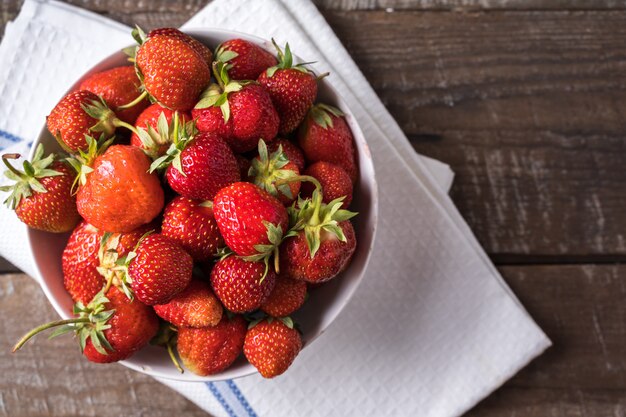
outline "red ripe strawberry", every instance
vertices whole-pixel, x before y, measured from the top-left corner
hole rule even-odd
[[[189,110],[193,107],[202,91],[207,87],[210,82],[211,73],[207,58],[207,54],[200,44],[187,35],[174,29],[169,29],[160,33],[156,31],[148,37],[134,29],[133,34],[139,43],[135,56],[136,64],[146,92],[162,105],[174,110],[185,111]]]
[[[72,230],[80,220],[76,205],[76,200],[71,191],[75,175],[72,169],[64,163],[54,161],[55,155],[51,154],[43,158],[44,149],[40,143],[37,148],[32,161],[23,163],[24,172],[14,168],[7,160],[21,157],[17,154],[6,154],[1,157],[8,170],[5,175],[16,183],[0,187],[0,191],[11,193],[4,203],[10,208],[15,210],[19,219],[32,228],[45,231],[59,233]]]
[[[290,315],[301,307],[304,303],[306,299],[307,289],[307,284],[303,281],[294,280],[283,276],[279,276],[276,281],[276,285],[270,295],[260,308],[269,315],[275,317],[285,317]]]
[[[49,131],[57,140],[64,150],[70,153],[75,153],[79,150],[84,149],[88,146],[85,136],[97,136],[100,132],[106,137],[112,136],[115,131],[116,127],[123,126],[132,130],[133,127],[118,119],[115,114],[100,97],[90,91],[80,90],[68,94],[55,106],[47,118],[47,126]]]
[[[298,138],[300,146],[303,150],[308,163],[323,161],[330,162],[343,168],[355,184],[358,174],[358,165],[356,160],[353,135],[340,110],[324,104],[318,104],[311,109],[298,132]]]
[[[105,280],[97,269],[100,263],[98,255],[101,240],[103,233],[99,231],[91,225],[83,221],[74,230],[67,243],[62,255],[62,267],[64,278],[64,286],[75,302],[87,303],[103,288]]]
[[[238,163],[232,151],[226,143],[218,135],[207,133],[201,133],[194,137],[175,142],[172,146],[182,150],[178,152],[168,151],[168,155],[156,160],[153,164],[151,169],[167,165],[166,178],[171,188],[179,194],[192,199],[212,200],[217,192],[224,187],[240,180]]]
[[[129,281],[137,299],[146,304],[151,305],[168,303],[174,296],[184,290],[192,279],[193,259],[176,243],[162,234],[151,234],[143,239],[139,244],[135,252],[129,253],[127,260]]]
[[[285,135],[294,131],[303,120],[307,112],[313,104],[317,95],[317,77],[302,65],[293,65],[293,59],[287,43],[284,54],[275,42],[274,44],[278,52],[279,62],[277,66],[272,67],[261,73],[257,80],[268,92],[280,118],[279,134]]]
[[[276,278],[274,271],[270,267],[265,274],[266,267],[263,262],[248,262],[236,256],[229,256],[216,263],[211,273],[211,284],[215,293],[225,307],[232,312],[239,313],[250,312],[258,309],[269,296],[275,284]]]
[[[270,318],[260,322],[249,329],[245,337],[244,348],[244,353],[247,359],[259,372],[265,378],[272,378],[285,372],[293,362],[300,351],[302,347],[301,335],[293,328],[293,324],[290,318],[274,319]]]
[[[214,255],[224,243],[213,214],[212,203],[189,199],[178,195],[167,205],[163,213],[162,234],[176,242],[191,255],[195,261],[205,260]]]
[[[219,83],[211,85],[192,111],[192,115],[199,131],[216,133],[224,138],[234,151],[239,153],[249,151],[255,148],[260,138],[270,141],[275,137],[278,131],[279,119],[270,97],[263,87],[253,82],[244,82],[230,81],[223,62],[214,67],[215,75]]]
[[[158,316],[178,327],[199,327],[216,326],[221,320],[223,311],[222,306],[211,290],[209,284],[197,279],[192,279],[187,288],[172,298],[168,303],[160,305],[153,305],[154,309]]]
[[[320,235],[319,248],[312,257],[304,231],[300,231],[297,236],[287,238],[281,246],[280,256],[281,270],[285,275],[295,279],[315,283],[328,281],[344,270],[348,265],[356,247],[356,240],[353,227],[349,221],[342,221],[337,224],[345,238],[345,242],[331,232],[323,230]]]
[[[136,119],[135,126],[137,130],[142,129],[149,133],[151,127],[153,131],[158,133],[158,122],[162,113],[169,131],[173,130],[172,124],[175,112],[156,103],[146,108]],[[166,140],[159,135],[149,135],[149,140],[143,139],[136,133],[132,133],[130,144],[141,148],[147,151],[151,156],[156,157],[164,155],[172,142],[170,138]],[[192,119],[189,113],[185,113],[178,115],[183,124]]]
[[[83,353],[88,360],[98,363],[110,363],[126,359],[143,347],[156,335],[159,327],[158,318],[151,308],[137,300],[130,300],[120,291],[116,287],[112,287],[107,293],[108,303],[105,303],[105,308],[114,312],[106,324],[112,327],[101,332],[108,342],[111,349],[105,346],[106,354],[100,352],[94,343],[94,337],[88,338]]]
[[[203,376],[214,374],[224,371],[235,361],[242,351],[246,333],[247,323],[240,315],[228,318],[225,314],[216,327],[190,328],[182,327],[178,329],[177,346],[178,352],[185,366],[194,373]]]
[[[106,298],[102,290],[86,306],[78,302],[74,307],[76,318],[54,322],[34,329],[27,334],[14,346],[13,351],[17,350],[33,336],[38,333],[49,328],[60,326],[51,336],[52,337],[69,332],[75,332],[82,352],[89,361],[100,363],[108,363],[126,359],[147,344],[156,333],[159,326],[157,317],[152,309],[136,300],[132,301],[116,288],[112,287],[107,291]]]
[[[339,166],[328,162],[320,161],[307,166],[304,174],[316,178],[320,183],[322,188],[323,202],[328,203],[340,197],[344,197],[342,208],[347,208],[352,200],[353,184],[348,174]],[[305,182],[302,187],[302,196],[306,198],[312,195],[314,187],[311,183]]]
[[[288,216],[285,208],[278,199],[253,184],[244,182],[237,182],[220,190],[215,196],[214,203],[214,214],[221,233],[228,247],[241,256],[253,256],[261,254],[270,254],[275,251],[288,227]]]
[[[137,77],[134,67],[130,66],[123,66],[104,71],[93,74],[86,79],[80,84],[79,89],[89,91],[102,97],[105,101],[115,112],[118,117],[123,121],[130,124],[134,124],[140,113],[151,103],[145,98],[131,107],[123,109],[116,108],[132,102],[142,93],[139,88],[141,84]]]
[[[301,182],[295,179],[299,176],[299,170],[295,163],[288,160],[281,147],[279,146],[278,150],[270,154],[264,141],[260,139],[258,147],[259,156],[252,160],[251,167],[249,171],[249,175],[251,182],[278,198],[284,205],[288,205],[296,199],[300,190]],[[280,181],[290,181],[281,184]]]
[[[273,55],[254,43],[241,39],[232,39],[226,41],[219,46],[216,52],[216,60],[228,64],[228,71],[231,78],[235,80],[255,80],[264,70],[277,64],[277,60]]]
[[[357,214],[341,209],[343,198],[336,199],[327,204],[322,204],[321,185],[314,180],[316,188],[310,200],[299,200],[298,207],[290,208],[290,217],[293,223],[292,232],[297,232],[296,236],[290,236],[281,244],[280,253],[280,270],[285,276],[295,279],[315,283],[327,281],[339,274],[348,265],[356,247],[356,240],[354,230],[351,224],[348,220]]]
[[[147,37],[152,37],[158,35],[166,36],[178,39],[186,43],[200,55],[206,63],[210,66],[213,60],[213,55],[210,49],[200,42],[194,38],[186,34],[175,28],[158,28],[150,31]]]
[[[273,153],[277,151],[279,147],[282,147],[282,150],[288,160],[293,163],[299,168],[299,172],[303,172],[305,167],[305,162],[304,155],[302,151],[297,145],[290,141],[286,139],[278,138],[280,139],[276,139],[267,145],[269,151]]]
[[[164,202],[164,195],[159,178],[156,174],[147,173],[150,167],[150,159],[138,147],[123,145],[116,145],[107,149],[105,153],[94,158],[97,153],[91,145],[90,156],[85,156],[84,160],[95,159],[87,173],[79,164],[78,170],[82,170],[80,187],[77,196],[77,209],[84,219],[99,229],[111,232],[129,232],[142,225],[151,222],[162,210]]]

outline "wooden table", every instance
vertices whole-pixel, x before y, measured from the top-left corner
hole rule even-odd
[[[615,0],[417,0],[318,0],[318,6],[418,151],[449,163],[457,174],[451,196],[514,292],[554,342],[554,346],[467,415],[471,416],[626,416],[626,275],[626,180],[626,5]],[[95,366],[81,359],[70,337],[31,345],[17,356],[6,352],[25,329],[56,316],[35,284],[6,263],[0,262],[0,308],[4,315],[0,323],[0,416],[33,416],[206,415],[195,405],[145,376],[118,366]],[[194,0],[181,5],[174,1],[72,0],[75,4],[128,24],[138,23],[145,28],[180,25],[204,5],[205,0]],[[17,15],[21,1],[3,0],[0,4],[0,25]]]

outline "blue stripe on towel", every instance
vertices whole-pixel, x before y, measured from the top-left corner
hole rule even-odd
[[[212,393],[228,414],[231,417],[237,417],[233,410],[225,400],[213,382],[207,382],[206,385]]]
[[[258,417],[254,410],[251,407],[237,386],[232,380],[231,380],[226,381],[226,382],[248,414],[249,417]]]

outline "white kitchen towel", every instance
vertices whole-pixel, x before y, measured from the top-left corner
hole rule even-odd
[[[500,385],[551,344],[509,290],[442,189],[447,189],[451,176],[446,166],[418,159],[402,133],[317,10],[306,0],[258,0],[254,2],[215,0],[190,21],[188,27],[224,27],[289,42],[298,55],[318,62],[315,68],[331,70],[331,80],[348,103],[362,127],[373,154],[379,188],[380,207],[378,233],[367,275],[350,304],[323,336],[303,351],[287,374],[268,382],[257,376],[216,383],[184,383],[160,380],[183,394],[215,416],[376,416],[447,416],[460,415]],[[131,41],[124,26],[82,10],[52,2],[27,0],[17,20],[8,26],[0,50],[0,93],[4,99],[0,103],[0,144],[35,139],[47,113],[79,75],[104,56]],[[25,236],[25,228],[4,211],[0,211],[0,254],[27,272],[32,270],[14,244]]]

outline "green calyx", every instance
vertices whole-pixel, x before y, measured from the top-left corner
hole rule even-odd
[[[134,298],[134,294],[130,286],[130,278],[128,272],[128,264],[136,255],[130,256],[130,253],[123,257],[119,257],[117,248],[122,234],[106,232],[101,239],[98,254],[99,264],[96,270],[106,279],[105,294],[111,285],[115,285],[132,301]]]
[[[117,127],[124,127],[137,134],[135,127],[119,119],[118,119],[114,111],[110,109],[102,97],[99,97],[99,100],[91,100],[89,104],[81,104],[81,108],[91,117],[99,121],[89,129],[94,132],[103,132],[108,138],[114,134]]]
[[[230,50],[224,49],[223,45],[220,45],[217,49],[215,53],[215,60],[222,63],[226,64],[226,70],[228,70],[232,68],[232,64],[228,64],[229,61],[239,56],[239,54],[235,52]]]
[[[85,135],[85,139],[87,143],[87,150],[79,150],[77,155],[73,155],[65,158],[65,161],[70,164],[77,174],[72,186],[72,191],[76,193],[78,185],[84,185],[87,179],[87,175],[93,171],[92,165],[97,157],[103,154],[106,150],[114,141],[115,137],[106,138],[103,133],[98,141],[89,135]]]
[[[173,326],[167,322],[161,321],[159,330],[155,336],[151,339],[149,343],[153,345],[165,347],[172,362],[176,368],[180,373],[185,373],[177,358],[175,352],[177,341],[177,329]]]
[[[304,232],[307,244],[312,258],[314,258],[322,242],[322,232],[330,233],[343,242],[348,241],[338,223],[354,218],[358,213],[343,209],[341,209],[345,196],[340,197],[326,204],[322,203],[322,195],[321,186],[317,180],[311,177],[305,176],[300,176],[300,180],[313,182],[316,187],[310,199],[303,199],[299,198],[297,203],[288,208],[290,220],[290,228],[286,236],[293,236],[302,231]]]
[[[265,268],[263,275],[258,283],[262,283],[266,276],[269,270],[269,261],[273,256],[274,262],[274,268],[277,274],[279,271],[279,247],[284,238],[282,229],[280,225],[276,225],[266,221],[262,222],[266,228],[269,244],[263,244],[255,245],[254,248],[257,252],[257,254],[248,256],[241,256],[242,259],[249,262],[264,262]]]
[[[75,317],[71,319],[60,320],[44,324],[33,329],[23,336],[13,348],[13,352],[19,349],[31,338],[37,334],[48,329],[56,328],[48,338],[52,338],[70,332],[75,332],[82,353],[86,346],[87,340],[91,340],[94,347],[101,354],[106,355],[114,350],[104,335],[104,331],[111,327],[108,322],[115,312],[115,310],[106,310],[105,304],[110,301],[105,295],[104,289],[94,296],[90,303],[86,306],[79,302],[74,305],[73,310]]]
[[[9,163],[9,159],[16,159],[21,156],[18,154],[8,154],[2,155],[2,160],[7,169],[4,174],[6,177],[15,182],[14,184],[0,187],[1,192],[11,192],[4,202],[10,209],[16,209],[22,198],[27,198],[31,196],[33,192],[42,193],[47,193],[47,189],[43,186],[39,180],[43,178],[63,175],[63,173],[47,168],[55,161],[55,154],[50,154],[43,159],[44,150],[43,145],[39,144],[36,149],[35,154],[32,161],[23,161],[23,171],[18,170]]]
[[[335,107],[326,104],[320,103],[313,106],[309,111],[308,115],[314,122],[320,126],[325,129],[332,128],[333,126],[333,120],[331,116],[339,117],[343,117],[344,113],[339,109]]]
[[[248,174],[253,180],[254,184],[265,190],[277,198],[281,194],[290,199],[294,198],[289,183],[284,181],[297,176],[296,172],[292,170],[283,168],[290,162],[283,151],[280,145],[278,150],[270,154],[264,141],[260,139],[258,145],[259,158],[253,158]],[[276,181],[284,180],[280,185],[276,185]]]
[[[278,69],[294,69],[306,73],[310,72],[305,66],[314,62],[307,62],[293,65],[293,56],[290,49],[289,43],[286,43],[284,51],[280,48],[274,39],[272,37],[272,43],[277,51],[277,56],[278,64],[274,66],[267,69],[266,72],[267,77],[271,78]]]
[[[150,149],[158,149],[159,144],[172,143],[164,155],[154,160],[150,167],[149,172],[151,173],[157,170],[162,170],[172,165],[184,175],[186,175],[183,170],[180,156],[182,152],[197,134],[197,130],[193,121],[185,122],[181,120],[178,112],[175,112],[170,124],[168,124],[163,113],[158,118],[156,131],[148,125],[148,130],[144,131],[138,135],[144,144]],[[149,156],[151,151],[148,151]]]
[[[210,107],[219,107],[222,113],[225,124],[229,121],[231,113],[228,98],[229,94],[235,92],[239,91],[246,85],[253,83],[253,81],[238,81],[230,80],[228,73],[229,65],[224,62],[218,60],[213,62],[212,69],[217,82],[210,85],[201,95],[200,99],[194,108],[198,109],[202,109]]]

